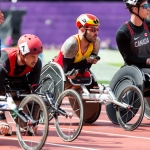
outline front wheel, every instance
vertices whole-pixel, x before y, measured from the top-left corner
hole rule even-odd
[[[143,118],[144,114],[144,109],[145,107],[142,93],[141,92],[136,86],[130,85],[128,87],[127,85],[121,93],[118,99],[119,102],[124,103],[130,106],[127,108],[123,108],[119,106],[116,107],[116,113],[117,119],[121,127],[127,130],[131,131],[136,129],[140,124]]]
[[[41,98],[37,95],[33,94],[30,94],[23,99],[19,106],[19,109],[24,109],[22,110],[24,111],[19,113],[24,116],[27,120],[28,121],[27,123],[23,122],[20,118],[18,118],[16,126],[16,131],[19,143],[22,148],[26,150],[40,150],[43,146],[45,143],[47,137],[48,131],[48,116],[46,108],[44,103]],[[42,125],[39,125],[40,114],[43,113],[44,117],[44,120]],[[36,124],[32,125],[28,118],[29,117],[35,121],[36,121]],[[25,116],[23,112],[24,112],[29,116],[27,117]]]
[[[80,133],[82,129],[83,121],[83,115],[84,111],[83,110],[83,106],[82,101],[79,95],[76,91],[70,89],[66,90],[62,93],[61,94],[57,100],[55,104],[56,108],[57,108],[65,114],[67,115],[62,115],[59,113],[56,117],[55,115],[55,120],[56,130],[59,136],[65,141],[72,141],[76,139]]]

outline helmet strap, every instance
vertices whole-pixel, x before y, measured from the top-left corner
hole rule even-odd
[[[20,52],[19,50],[19,54],[21,62],[25,65],[27,65],[25,61],[24,62],[24,57]]]
[[[137,6],[138,10],[138,14],[134,13],[131,8],[131,12],[141,19],[142,22],[145,20],[139,16],[139,13],[140,5]]]
[[[87,42],[92,43],[87,39],[86,35],[87,31],[87,28],[85,32],[83,35]]]

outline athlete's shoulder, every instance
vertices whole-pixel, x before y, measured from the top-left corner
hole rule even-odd
[[[101,41],[99,37],[97,37],[96,39],[96,43],[95,41],[94,46],[93,53],[98,54],[98,53],[100,49],[100,45]]]
[[[97,44],[99,45],[101,42],[101,40],[98,36],[96,39],[96,42],[94,44],[98,45]]]
[[[128,38],[129,40],[130,36],[130,32],[126,23],[127,22],[124,23],[120,26],[116,32],[116,40],[120,40],[126,38]],[[130,26],[130,22],[128,20],[128,22]]]
[[[126,22],[121,25],[120,26],[117,31],[118,32],[127,32],[128,30],[128,28]],[[129,23],[129,22],[128,21],[128,23]]]
[[[68,58],[73,58],[76,54],[78,50],[78,42],[75,36],[72,36],[68,38],[63,44],[61,50],[64,56]]]

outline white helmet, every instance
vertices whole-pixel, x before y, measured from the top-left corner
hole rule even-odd
[[[148,1],[146,0],[123,0],[125,4],[127,4],[135,6],[139,3],[141,3],[145,1]]]

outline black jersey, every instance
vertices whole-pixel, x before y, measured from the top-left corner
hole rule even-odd
[[[121,25],[116,34],[116,40],[118,47],[119,50],[121,54],[124,59],[125,63],[129,65],[135,65],[142,68],[150,68],[150,66],[146,65],[146,62],[147,58],[150,58],[150,32],[149,34],[150,28],[150,22],[149,20],[145,20],[141,26],[136,26],[130,21],[127,22],[122,25]]]
[[[6,77],[9,77],[9,74],[11,70],[14,70],[14,76],[11,75],[11,77],[17,78],[18,77],[25,71],[26,67],[25,65],[21,66],[17,65],[17,61],[14,67],[12,68],[11,69],[12,65],[11,65],[14,60],[10,58],[8,57],[10,57],[7,52],[8,51],[3,50],[1,51],[0,66],[0,93],[3,89],[4,83]],[[39,57],[38,60],[36,64],[32,69],[32,70],[29,75],[28,77],[29,81],[29,82],[31,85],[34,84],[38,84],[40,79],[40,75],[42,66],[42,63]],[[10,50],[12,49],[7,48]]]

